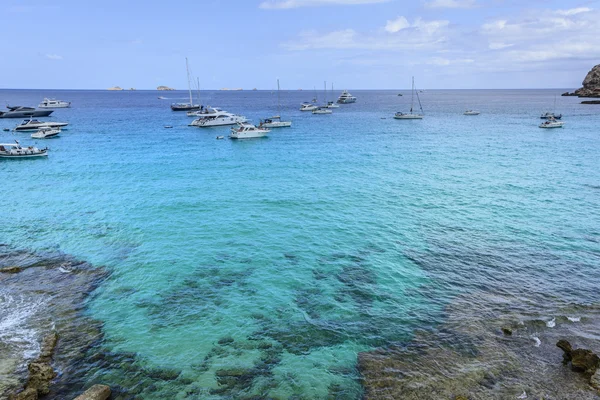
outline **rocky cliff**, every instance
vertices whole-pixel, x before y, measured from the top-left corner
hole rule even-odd
[[[582,83],[583,87],[579,89],[572,93],[564,93],[563,96],[593,97],[600,97],[600,63],[592,68],[587,75]]]
[[[175,90],[175,89],[165,86],[159,86],[158,85],[157,90],[162,91],[168,91]]]

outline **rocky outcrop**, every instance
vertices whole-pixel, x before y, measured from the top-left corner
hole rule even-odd
[[[118,86],[113,87],[109,88],[106,90],[113,91],[120,91],[124,90],[124,89]]]
[[[106,385],[96,384],[91,387],[82,394],[75,398],[74,400],[104,400],[109,399],[111,395],[111,391],[110,387]]]
[[[600,104],[600,100],[591,100],[589,101],[582,101],[581,104]]]
[[[25,387],[23,391],[11,397],[12,400],[34,400],[41,396],[48,394],[50,391],[50,383],[57,375],[51,364],[54,350],[58,341],[58,333],[52,332],[44,338],[40,355],[37,359],[28,364],[29,376]]]
[[[22,268],[21,268],[17,266],[10,266],[6,267],[0,268],[0,273],[16,273],[21,272]]]
[[[593,97],[592,98],[600,97],[600,64],[598,64],[592,68],[592,69],[587,75],[582,83],[583,87],[577,90],[572,93],[567,92],[562,94],[564,96]],[[584,104],[590,104],[589,102]]]
[[[556,346],[563,350],[563,364],[571,363],[571,368],[573,371],[582,373],[590,379],[590,385],[597,390],[600,390],[600,357],[590,350],[586,349],[573,349],[571,345],[568,341],[562,339],[557,342]]]
[[[158,85],[157,90],[162,91],[172,91],[176,89],[172,88],[171,88],[167,86],[159,86]]]

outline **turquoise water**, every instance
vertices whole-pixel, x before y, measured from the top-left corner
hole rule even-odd
[[[362,391],[355,368],[357,352],[406,343],[416,329],[426,329],[444,320],[443,307],[456,295],[476,289],[509,292],[534,314],[540,297],[553,304],[597,302],[597,286],[600,282],[600,106],[580,105],[577,98],[559,98],[557,111],[563,113],[564,129],[539,130],[539,113],[551,109],[558,90],[472,91],[428,91],[420,96],[427,116],[423,121],[394,121],[393,112],[407,110],[410,96],[398,97],[393,91],[357,91],[358,102],[320,116],[298,112],[299,104],[313,97],[308,92],[282,92],[283,116],[293,120],[293,128],[273,130],[268,138],[246,141],[214,140],[217,135],[227,135],[228,128],[197,129],[185,126],[193,119],[170,111],[168,103],[185,99],[185,92],[23,91],[2,90],[0,103],[35,105],[45,96],[74,102],[72,109],[55,111],[53,119],[71,123],[60,138],[37,142],[51,149],[47,160],[0,160],[0,173],[4,180],[2,208],[10,223],[0,225],[0,242],[32,250],[57,249],[113,271],[88,304],[87,314],[103,322],[105,347],[115,352],[135,352],[142,367],[182,370],[179,381],[157,380],[152,390],[141,389],[144,398],[239,397],[252,394],[282,398],[323,398],[333,393],[340,398],[359,398]],[[276,112],[276,95],[270,92],[206,92],[203,101],[257,121]],[[124,386],[132,381],[106,370],[92,370],[88,378]],[[229,384],[219,380],[220,369],[246,370],[248,376]],[[0,143],[18,138],[27,145],[29,134],[0,132]],[[481,116],[462,116],[469,107],[481,110]],[[11,127],[19,120],[3,120],[0,128]],[[156,99],[162,92],[169,100]]]

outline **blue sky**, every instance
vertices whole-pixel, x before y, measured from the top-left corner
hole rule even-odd
[[[577,88],[592,65],[600,63],[600,1],[436,0],[205,0],[147,1],[107,0],[92,2],[77,0],[3,0],[0,21],[2,44],[0,67],[0,88],[48,88],[103,89],[117,85],[125,88],[152,89],[161,84],[186,89],[185,56],[189,58],[192,74],[199,77],[202,89],[229,87],[272,89],[278,77],[285,89],[321,87],[323,81],[333,82],[337,88],[370,89],[407,88],[413,74],[420,88]]]

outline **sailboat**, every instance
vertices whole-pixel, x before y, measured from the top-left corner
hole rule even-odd
[[[338,106],[334,101],[330,101],[328,102],[327,103],[327,108],[331,109],[334,108],[339,108],[339,104]],[[332,98],[334,97],[333,93],[334,91],[333,86],[333,82],[331,86],[332,94]]]
[[[188,86],[189,95],[190,103],[177,103],[171,104],[172,111],[191,111],[200,109],[200,104],[193,104],[190,77],[188,60],[186,56],[186,66]]]
[[[279,79],[277,79],[277,88],[278,110],[278,115],[271,117],[272,118],[267,118],[260,123],[259,127],[264,128],[274,128],[287,127],[291,127],[292,123],[291,121],[282,121],[281,118],[280,89]]]
[[[326,82],[324,82],[324,99],[325,105],[317,108],[311,112],[314,114],[332,114],[332,110],[327,107],[326,94],[327,91],[326,86]]]
[[[414,76],[412,79],[411,102],[410,112],[408,113],[397,112],[394,116],[395,119],[423,119],[424,115],[423,116],[423,111],[420,100],[418,94],[415,89],[414,80]],[[414,97],[415,93],[419,104],[420,113],[413,113],[414,101]]]
[[[562,114],[558,114],[558,115],[555,114],[556,106],[556,97],[555,95],[554,102],[554,107],[553,112],[546,112],[542,114],[541,115],[540,119],[546,119],[550,120],[553,119],[557,119],[557,120],[562,118]]]

